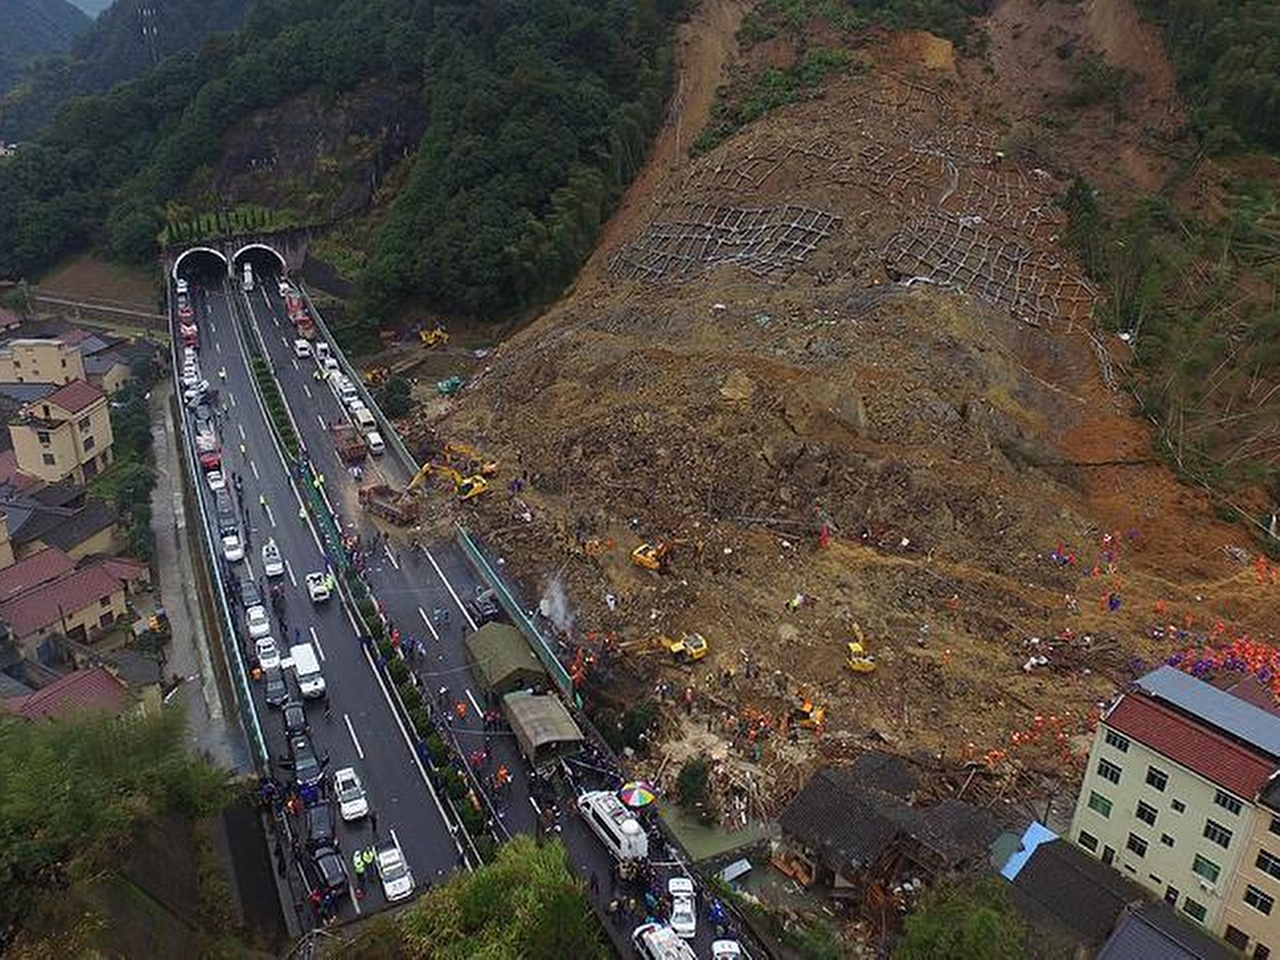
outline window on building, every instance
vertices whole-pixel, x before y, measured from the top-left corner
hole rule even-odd
[[[1253,956],[1254,960],[1269,960],[1270,952],[1269,947],[1268,947],[1260,943],[1255,945]]]
[[[49,431],[40,430],[42,431],[37,431],[37,440],[43,445],[49,445],[51,441],[51,436]]]
[[[1192,870],[1195,873],[1211,883],[1216,883],[1220,875],[1220,866],[1198,854],[1194,858]]]
[[[1269,827],[1269,832],[1280,837],[1280,817],[1272,816]]]
[[[1231,830],[1210,819],[1207,819],[1203,834],[1204,837],[1224,848],[1229,847],[1233,835]]]
[[[1207,912],[1205,906],[1188,897],[1184,902],[1182,908],[1183,912],[1194,919],[1198,922],[1203,923]]]
[[[110,612],[106,612],[100,618],[100,627],[105,628],[110,627],[114,620],[114,615]]]
[[[1242,809],[1242,801],[1223,790],[1219,789],[1215,792],[1214,803],[1235,815],[1239,815]]]
[[[50,454],[42,454],[42,464],[49,466],[54,466],[56,463],[56,459],[54,455]]]
[[[1155,874],[1149,874],[1149,880],[1157,884],[1163,883],[1162,878]]]
[[[43,412],[43,416],[46,420],[51,416],[51,412],[50,407],[47,403],[42,405]]]
[[[1098,793],[1091,791],[1087,806],[1105,818],[1109,818],[1112,811],[1113,804],[1110,800]]]
[[[1124,869],[1128,872],[1132,874],[1136,875],[1136,868],[1132,865],[1124,862]]]
[[[1244,897],[1244,902],[1265,915],[1270,915],[1274,904],[1274,898],[1252,885],[1247,885]]]
[[[89,430],[92,419],[88,416],[81,418],[78,422],[78,426],[80,430]]]
[[[1232,946],[1242,951],[1246,949],[1249,939],[1248,934],[1231,925],[1228,925],[1222,937]]]
[[[1127,840],[1126,849],[1132,852],[1139,857],[1144,857],[1149,845],[1146,840],[1130,832]]]
[[[64,356],[62,359],[61,357],[61,367],[66,369],[67,365],[67,360]]]
[[[1172,906],[1176,906],[1177,903],[1180,896],[1180,891],[1176,888],[1172,886],[1168,886],[1165,892],[1164,900]]]
[[[1079,836],[1079,845],[1090,852],[1096,852],[1098,844],[1097,838],[1082,830]]]
[[[1107,729],[1105,736],[1105,743],[1113,747],[1121,752],[1127,752],[1128,750],[1130,741],[1125,737],[1113,730]]]
[[[84,437],[83,447],[86,452],[93,450],[96,445],[95,438],[91,435]]]
[[[1157,815],[1155,808],[1139,800],[1135,813],[1136,818],[1151,826],[1155,826]]]
[[[1168,847],[1173,848],[1175,844],[1174,838],[1167,834],[1162,834],[1160,840],[1162,844]]]
[[[1109,846],[1104,846],[1101,856],[1101,859],[1104,864],[1110,865],[1114,862],[1115,856],[1115,850]]]
[[[1167,773],[1158,769],[1151,765],[1148,769],[1145,782],[1150,786],[1159,791],[1163,792],[1166,787],[1168,779]]]
[[[1174,812],[1179,813],[1185,812],[1185,803],[1174,798],[1171,802],[1171,807]]]
[[[1117,765],[1105,759],[1100,759],[1098,764],[1097,771],[1100,776],[1114,784],[1119,784],[1121,775],[1121,768]]]
[[[100,599],[100,607],[104,608],[109,607],[112,599],[108,596]]]
[[[1265,850],[1261,850],[1258,855],[1256,861],[1257,868],[1277,879],[1280,879],[1280,858]]]

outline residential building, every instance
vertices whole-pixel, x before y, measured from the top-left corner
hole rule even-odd
[[[1142,677],[1108,709],[1099,723],[1072,824],[1072,839],[1082,848],[1130,877],[1209,930],[1221,934],[1226,926],[1226,906],[1256,831],[1259,795],[1280,766],[1280,717],[1167,665]]]
[[[58,338],[14,338],[0,345],[0,381],[22,383],[49,383],[64,385],[73,381],[86,379],[83,356],[78,346]]]
[[[89,642],[127,613],[127,582],[141,582],[146,575],[145,565],[118,559],[88,561],[79,566],[62,549],[50,548],[0,569],[0,621],[7,627],[11,641],[23,657],[38,659],[41,643],[45,638],[59,634],[80,642]]]
[[[87,380],[109,396],[118,392],[132,379],[131,367],[127,359],[117,352],[109,350],[84,357],[84,365]]]
[[[96,666],[88,669],[74,670],[31,694],[0,699],[0,708],[13,715],[27,720],[50,719],[58,720],[76,716],[97,713],[118,716],[133,707],[135,702],[125,684],[104,666]]]
[[[56,482],[70,476],[77,484],[83,484],[111,463],[113,437],[106,397],[101,390],[80,379],[67,384],[48,396],[22,407],[18,421],[9,425],[18,469],[21,473],[49,482]]]
[[[1274,774],[1259,795],[1252,827],[1244,841],[1239,869],[1225,898],[1222,937],[1249,956],[1264,960],[1274,954],[1280,958],[1280,833],[1280,776]]]

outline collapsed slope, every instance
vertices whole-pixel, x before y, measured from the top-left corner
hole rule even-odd
[[[656,660],[611,655],[601,636],[628,640],[698,630],[712,643],[711,661],[675,677],[718,711],[785,713],[803,696],[827,706],[828,739],[837,745],[868,734],[951,758],[1009,746],[1011,735],[1052,714],[1067,737],[1131,670],[1130,657],[1161,657],[1174,647],[1149,635],[1152,621],[1227,617],[1247,629],[1266,629],[1275,589],[1221,550],[1241,539],[1153,458],[1148,437],[1119,394],[1108,346],[1090,321],[1096,293],[1057,244],[1066,222],[1054,200],[1067,186],[1063,172],[1024,167],[999,153],[999,130],[978,108],[974,85],[955,69],[950,43],[913,33],[861,49],[855,75],[829,82],[821,96],[756,122],[702,158],[646,171],[570,296],[496,351],[435,429],[439,439],[466,440],[501,458],[507,477],[528,478],[524,489],[493,493],[470,514],[520,579],[551,597],[566,588],[573,621],[559,617],[569,643],[589,646],[610,694],[629,676],[651,678]],[[680,538],[668,571],[657,575],[628,563],[631,547],[654,538]],[[880,662],[876,674],[852,676],[841,665],[857,623]],[[1062,772],[1061,741],[1026,750],[1029,766]],[[1029,656],[1047,652],[1049,664],[1026,668]],[[789,762],[804,763],[804,746],[789,748]]]

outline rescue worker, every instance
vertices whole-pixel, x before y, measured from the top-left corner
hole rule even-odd
[[[353,856],[353,864],[357,887],[356,894],[357,898],[363,898],[365,890],[366,853],[364,849],[357,849]]]
[[[267,502],[264,494],[260,494],[259,501],[261,508],[265,514],[267,507]]]

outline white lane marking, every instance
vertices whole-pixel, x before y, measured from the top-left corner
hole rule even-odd
[[[252,563],[247,552],[244,561],[249,574],[249,579],[256,579],[252,564]]]
[[[388,544],[384,544],[384,551],[389,561],[395,569],[399,570],[400,566]]]
[[[284,560],[285,569],[291,583],[296,588],[297,586],[297,581],[288,560]]]
[[[479,629],[466,607],[462,602],[454,589],[443,573],[440,567],[433,556],[430,551],[425,551],[427,556],[433,567],[444,583],[448,591],[461,610],[472,630]]]
[[[313,399],[312,394],[308,385],[304,384],[303,383],[302,387],[308,399]]]
[[[292,363],[296,371],[300,372],[300,367],[296,357],[292,358]],[[288,345],[286,340],[286,342],[286,348]]]
[[[268,505],[265,509],[269,521],[272,528],[275,528],[277,525],[273,513]]]
[[[237,425],[241,440],[247,439],[245,430],[242,424],[237,424]]]
[[[310,626],[309,631],[313,644],[315,645],[320,657],[321,661],[323,661],[327,659],[314,626]]]
[[[326,429],[326,425],[323,416],[317,413],[317,419],[322,429]]]
[[[543,814],[541,809],[532,796],[528,797],[529,802],[539,817]]]
[[[418,611],[424,622],[435,640],[439,641],[440,637],[433,624],[425,611],[420,607],[418,607]]]
[[[344,713],[343,716],[348,730],[360,760],[364,760],[364,754],[360,743],[348,714]]]
[[[215,342],[215,349],[219,354],[222,352],[220,342],[216,341]]]
[[[467,697],[476,711],[478,715],[482,715],[484,712],[474,697],[469,688],[468,687],[465,691]]]
[[[228,397],[231,408],[236,406],[236,402],[234,393],[228,393]]]
[[[254,475],[255,479],[260,479],[259,472],[255,461],[250,461],[250,467]]]

